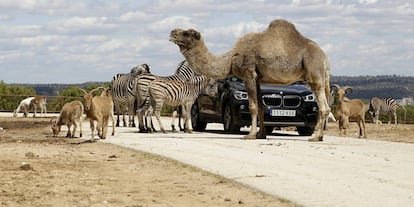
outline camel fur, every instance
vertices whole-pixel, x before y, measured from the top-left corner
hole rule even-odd
[[[249,134],[245,136],[246,139],[265,138],[266,133],[263,121],[264,115],[263,104],[260,89],[260,84],[264,83],[280,85],[288,85],[298,81],[306,81],[315,93],[319,104],[319,116],[315,132],[308,141],[323,141],[323,127],[327,116],[330,110],[327,101],[329,94],[329,65],[328,58],[319,46],[314,42],[304,37],[298,32],[293,24],[285,20],[273,20],[265,31],[261,32],[248,34],[240,38],[233,49],[222,55],[216,56],[209,52],[200,33],[193,29],[184,30],[182,29],[175,29],[170,32],[170,41],[178,45],[182,54],[187,60],[190,66],[195,72],[212,78],[219,79],[233,75],[243,80],[249,97],[249,107],[252,122]],[[259,122],[260,131],[257,133],[257,118]]]

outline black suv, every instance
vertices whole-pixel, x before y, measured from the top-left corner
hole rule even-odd
[[[287,86],[281,86],[262,84],[261,89],[265,111],[264,122],[267,132],[271,133],[275,127],[281,127],[294,126],[300,135],[312,135],[317,121],[318,111],[318,106],[315,94],[306,86],[302,82]],[[251,125],[251,115],[249,111],[248,97],[243,81],[235,77],[218,80],[218,91],[217,96],[211,97],[205,94],[200,95],[192,107],[191,113],[193,130],[200,131],[205,130],[207,123],[223,123],[225,132],[238,133],[242,127]]]

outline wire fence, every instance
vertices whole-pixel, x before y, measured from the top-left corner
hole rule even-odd
[[[75,100],[78,100],[83,102],[83,98],[82,97],[70,96],[54,96],[32,95],[24,95],[4,94],[0,94],[0,112],[13,112],[19,105],[21,100],[22,100],[28,97],[39,96],[45,97],[47,101],[47,111],[51,113],[59,113],[62,108],[64,104]],[[32,112],[35,109],[31,109]]]

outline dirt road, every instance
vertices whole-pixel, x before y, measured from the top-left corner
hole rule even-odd
[[[414,145],[410,144],[362,139],[327,136],[323,142],[317,143],[307,142],[308,137],[297,136],[295,132],[279,132],[280,134],[269,136],[267,140],[241,140],[241,135],[230,135],[218,133],[222,125],[212,124],[207,127],[211,132],[187,134],[177,133],[163,134],[157,133],[144,136],[134,133],[130,129],[120,128],[116,139],[104,140],[107,142],[171,158],[179,161],[248,185],[267,193],[294,201],[305,206],[411,206],[414,202]],[[413,130],[409,129],[406,137],[414,139]],[[397,129],[389,129],[391,130],[402,131]]]

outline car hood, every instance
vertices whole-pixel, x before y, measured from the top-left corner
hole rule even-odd
[[[271,93],[274,94],[275,92],[278,93],[283,91],[284,94],[296,94],[307,95],[313,92],[306,86],[302,84],[297,84],[282,86],[278,85],[266,84],[261,84],[261,88],[262,94],[267,94]],[[243,82],[233,82],[233,88],[240,91],[246,91],[245,87]]]

